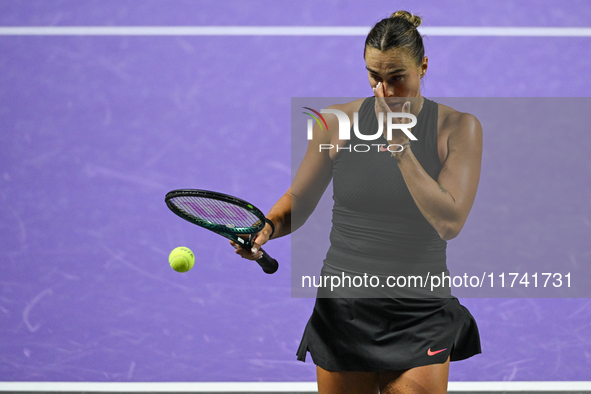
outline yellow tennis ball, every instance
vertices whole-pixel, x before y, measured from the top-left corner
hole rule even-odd
[[[190,270],[194,266],[195,258],[193,252],[189,248],[185,247],[177,247],[171,251],[169,257],[169,261],[170,265],[175,271],[180,272],[186,272]]]

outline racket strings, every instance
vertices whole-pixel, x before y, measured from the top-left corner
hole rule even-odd
[[[206,221],[215,225],[224,226],[229,229],[257,228],[261,226],[261,219],[251,211],[238,205],[215,199],[193,196],[181,196],[170,199],[170,203],[191,217]]]

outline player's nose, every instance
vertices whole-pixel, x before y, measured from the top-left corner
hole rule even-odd
[[[387,97],[394,97],[394,88],[387,83],[384,83],[384,96]]]

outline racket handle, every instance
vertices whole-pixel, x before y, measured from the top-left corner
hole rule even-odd
[[[261,251],[263,254],[261,258],[255,261],[261,266],[261,267],[265,273],[270,274],[271,274],[275,273],[278,269],[278,262],[270,256],[263,250],[261,248]]]

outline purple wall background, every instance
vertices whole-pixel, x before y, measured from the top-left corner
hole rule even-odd
[[[251,200],[267,211],[290,183],[290,97],[331,96],[352,97],[370,95],[363,67],[363,37],[52,37],[0,36],[0,381],[314,381],[314,365],[297,362],[294,354],[314,300],[290,298],[289,237],[273,242],[268,248],[281,262],[280,272],[272,276],[263,275],[259,267],[236,258],[224,239],[198,229],[167,212],[162,196],[171,188],[190,187],[219,190]],[[591,7],[584,1],[543,2],[377,1],[365,7],[354,1],[301,2],[239,1],[203,1],[0,1],[0,26],[73,25],[285,25],[368,26],[399,8],[423,14],[426,26],[591,26]],[[587,299],[464,299],[480,325],[484,354],[452,365],[451,380],[591,380],[591,301]],[[589,97],[588,56],[590,38],[430,37],[425,41],[431,65],[422,91],[426,97]],[[167,256],[172,247],[189,246],[199,257],[192,272],[181,275],[168,268]],[[547,188],[566,173],[531,173],[533,179],[547,179]],[[573,186],[572,192],[591,202],[589,183]],[[590,172],[591,160],[582,155],[576,164]],[[590,227],[589,207],[579,218]],[[255,156],[259,161],[253,165],[238,164]],[[495,239],[481,239],[483,245],[495,244]]]

